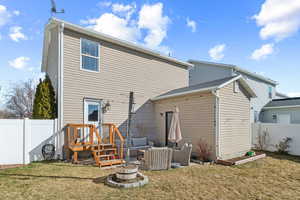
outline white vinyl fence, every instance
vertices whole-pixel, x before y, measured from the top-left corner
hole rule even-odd
[[[268,148],[265,150],[272,151],[276,151],[276,144],[280,144],[279,143],[283,138],[290,137],[292,140],[290,144],[290,148],[288,150],[290,155],[300,155],[300,124],[290,124],[284,125],[286,124],[265,123],[256,123],[252,124],[252,143],[253,145],[257,144],[258,140],[257,138],[259,134],[263,134],[265,131],[267,134],[267,138]]]
[[[42,151],[42,146],[45,144],[54,144],[56,151],[55,158],[61,156],[63,141],[62,133],[61,135],[57,129],[57,120],[41,120],[19,119],[0,119],[0,165],[17,164],[27,164],[33,161],[38,161],[43,160]]]

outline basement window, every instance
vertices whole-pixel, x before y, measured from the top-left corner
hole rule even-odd
[[[82,38],[81,41],[81,69],[90,71],[94,71],[98,72],[99,70],[99,50],[100,46],[99,43],[85,39]]]

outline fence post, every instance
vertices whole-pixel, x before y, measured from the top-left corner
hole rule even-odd
[[[30,127],[31,129],[30,124],[30,120],[28,118],[24,118],[23,121],[23,164],[27,164],[30,163],[29,152],[30,148],[31,132]]]

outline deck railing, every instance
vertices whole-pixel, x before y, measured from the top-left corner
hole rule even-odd
[[[101,126],[102,130],[108,129],[108,133],[106,138],[104,135],[105,135],[102,131],[102,138],[100,135],[98,129],[95,125],[91,124],[67,124],[65,127],[65,147],[69,150],[70,148],[71,150],[77,147],[82,147],[82,150],[93,150],[96,148],[100,149],[100,145],[103,144],[111,144],[118,149],[118,152],[120,159],[123,159],[124,157],[123,153],[124,149],[124,139],[122,135],[116,125],[111,123],[105,123]],[[120,142],[117,146],[116,141],[117,136]],[[68,150],[67,154],[69,154]],[[77,152],[76,155],[77,157]]]

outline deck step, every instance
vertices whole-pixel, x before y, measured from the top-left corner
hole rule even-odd
[[[109,166],[113,165],[122,164],[126,162],[122,159],[113,159],[111,160],[103,160],[99,161],[99,165],[100,167],[105,166]]]
[[[111,157],[115,156],[115,157],[119,155],[115,154],[106,154],[104,155],[98,155],[99,158],[104,158]]]
[[[118,150],[115,148],[107,148],[105,149],[101,149],[93,150],[93,152],[97,152],[110,151],[114,151]]]
[[[113,144],[99,144],[99,146],[113,146]]]

